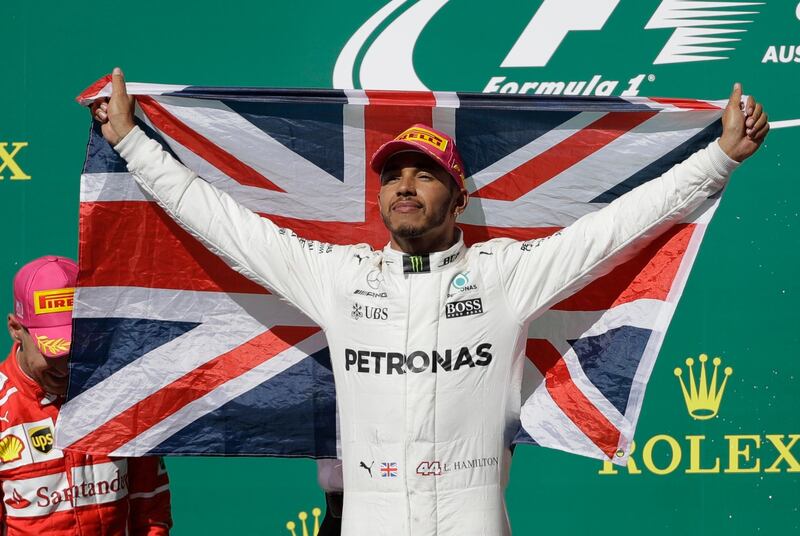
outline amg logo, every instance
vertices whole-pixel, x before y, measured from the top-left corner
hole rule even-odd
[[[445,305],[446,318],[454,318],[466,316],[483,313],[482,303],[481,298],[475,298],[473,299],[452,302]]]
[[[354,292],[355,295],[360,295],[369,297],[382,298],[387,298],[389,293],[383,292],[374,292],[360,289],[356,289]]]

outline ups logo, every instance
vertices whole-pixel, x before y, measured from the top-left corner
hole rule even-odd
[[[42,426],[40,427],[34,428],[28,431],[29,436],[32,446],[37,450],[45,454],[49,453],[53,447],[53,436],[51,426]]]

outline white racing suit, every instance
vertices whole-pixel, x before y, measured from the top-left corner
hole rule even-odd
[[[504,498],[510,462],[510,444],[518,426],[526,324],[553,305],[631,256],[634,243],[639,247],[688,214],[724,185],[737,163],[727,157],[716,142],[665,173],[548,238],[523,242],[499,238],[467,248],[461,240],[445,251],[413,257],[387,247],[375,252],[368,245],[334,246],[300,238],[243,207],[181,165],[137,128],[115,147],[139,182],[177,222],[237,271],[286,298],[326,331],[337,391],[345,492],[342,534],[349,536],[493,535],[510,534]]]

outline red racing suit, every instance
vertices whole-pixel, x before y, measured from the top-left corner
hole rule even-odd
[[[156,536],[167,535],[171,526],[170,497],[167,473],[160,458],[111,458],[61,450],[53,447],[54,427],[62,400],[45,393],[38,384],[23,373],[18,364],[15,345],[8,358],[0,365],[0,482],[2,489],[0,508],[0,534],[11,536],[37,534],[52,536],[92,536],[111,535]]]

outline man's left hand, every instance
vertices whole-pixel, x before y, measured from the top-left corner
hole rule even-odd
[[[753,97],[749,95],[743,111],[741,106],[742,88],[741,84],[737,82],[734,86],[722,119],[723,131],[719,142],[720,146],[729,157],[736,161],[741,162],[755,153],[764,140],[769,130],[768,117],[761,104],[756,102]]]

